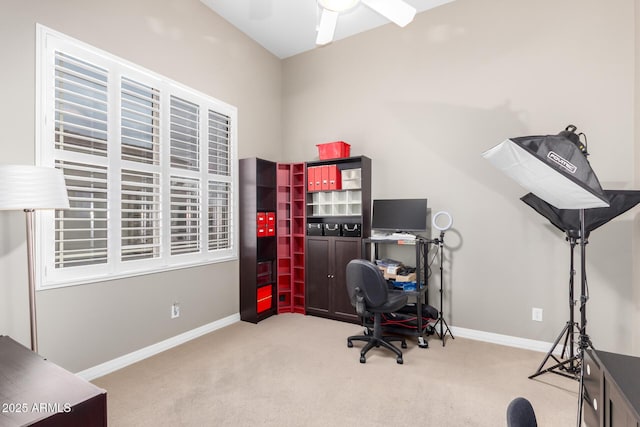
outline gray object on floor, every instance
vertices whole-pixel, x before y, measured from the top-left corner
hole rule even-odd
[[[537,427],[537,423],[534,410],[530,402],[525,398],[521,397],[517,397],[510,402],[507,409],[507,427]]]

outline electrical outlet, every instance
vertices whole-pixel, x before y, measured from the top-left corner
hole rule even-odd
[[[171,307],[171,319],[174,319],[179,317],[180,315],[180,307],[179,303],[175,302],[177,303],[173,303]]]
[[[532,308],[532,320],[535,321],[542,322],[543,320],[543,309],[541,308]]]

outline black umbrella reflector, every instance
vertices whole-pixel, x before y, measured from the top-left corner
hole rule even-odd
[[[609,207],[609,202],[581,147],[567,137],[568,132],[561,132],[561,135],[534,136],[510,138],[482,154],[482,156],[525,188],[558,209],[584,209]]]
[[[640,203],[640,191],[630,190],[604,190],[604,192],[610,202],[610,207],[589,209],[585,210],[585,237],[588,237],[590,232],[610,221],[612,219],[624,213]],[[579,210],[571,209],[559,209],[541,199],[532,193],[528,193],[520,199],[527,204],[547,219],[555,226],[559,229],[567,233],[569,237],[580,238],[580,221]]]

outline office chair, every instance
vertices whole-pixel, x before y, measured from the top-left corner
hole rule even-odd
[[[537,427],[537,422],[533,408],[530,402],[526,399],[522,397],[517,397],[510,402],[507,409],[507,427]]]
[[[366,363],[366,353],[372,348],[382,346],[394,352],[397,356],[396,360],[399,365],[403,363],[402,352],[390,341],[401,341],[402,348],[407,348],[405,338],[382,336],[381,314],[395,312],[407,304],[408,296],[402,292],[389,292],[387,283],[378,267],[370,261],[360,259],[356,259],[349,262],[346,268],[346,278],[347,290],[352,304],[356,309],[357,314],[362,318],[365,328],[365,335],[351,336],[347,338],[348,347],[353,347],[352,341],[362,341],[367,342],[366,346],[361,350],[360,363]],[[373,332],[370,323],[371,315],[373,315]]]

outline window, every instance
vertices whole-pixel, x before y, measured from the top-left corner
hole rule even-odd
[[[109,54],[38,25],[37,150],[38,164],[57,167],[64,172],[71,209],[52,212],[38,211],[38,278],[40,288],[83,283],[237,258],[236,205],[235,189],[237,172],[236,144],[237,112],[236,108]]]

